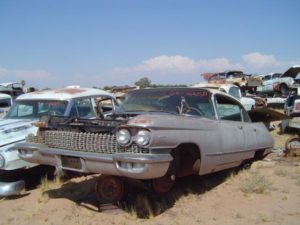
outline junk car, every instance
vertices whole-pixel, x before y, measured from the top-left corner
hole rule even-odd
[[[262,122],[252,122],[246,110],[237,99],[225,93],[216,90],[201,88],[158,88],[156,89],[142,89],[131,92],[113,114],[100,120],[81,120],[67,121],[59,117],[51,117],[41,122],[38,134],[27,136],[27,141],[18,145],[19,156],[28,162],[52,165],[59,170],[67,170],[85,173],[102,173],[96,185],[96,192],[100,201],[119,201],[124,194],[124,183],[127,179],[149,185],[155,192],[168,192],[177,178],[194,174],[203,175],[237,166],[249,159],[262,157],[268,154],[273,145],[273,139]]]
[[[3,118],[13,103],[12,97],[9,95],[8,94],[4,94],[0,93],[0,119]]]
[[[300,87],[300,76],[299,78],[300,70],[300,65],[296,65],[291,67],[288,70],[282,74],[276,73],[264,75],[262,76],[264,81],[260,87],[257,87],[257,92],[261,94],[266,94],[270,95],[270,94],[274,95],[274,93],[278,93],[282,95],[283,96],[287,96],[289,92],[290,91],[299,87]]]
[[[25,93],[24,92],[23,89],[24,83],[20,82],[12,82],[8,83],[0,83],[0,93],[7,94],[13,97],[13,99],[14,99],[20,95]]]
[[[299,132],[300,126],[300,100],[299,91],[298,89],[297,94],[295,91],[291,91],[287,98],[286,99],[284,106],[284,110],[285,114],[289,116],[291,118],[286,119],[281,121],[281,125],[280,128],[282,133],[283,133],[288,129],[295,130],[298,132]]]
[[[84,88],[65,88],[63,89],[59,89],[34,92],[22,95],[18,97],[4,119],[0,119],[0,181],[0,196],[6,196],[18,194],[24,187],[24,181],[7,182],[3,182],[2,178],[9,173],[15,172],[17,173],[24,169],[28,169],[36,166],[36,163],[30,163],[19,158],[17,149],[15,146],[16,143],[25,142],[25,137],[29,134],[36,134],[38,128],[34,124],[41,117],[45,115],[53,115],[62,116],[66,118],[84,118],[88,119],[97,117],[96,104],[101,104],[101,102],[105,102],[106,106],[102,108],[105,112],[100,115],[102,115],[106,113],[117,105],[115,98],[109,93],[101,90]]]
[[[191,87],[201,87],[213,89],[216,89],[226,93],[234,97],[239,100],[247,111],[249,111],[255,108],[255,103],[256,103],[254,99],[247,97],[243,97],[240,89],[238,86],[230,84],[224,84],[206,83],[202,83],[194,85]]]
[[[256,77],[244,74],[242,71],[238,71],[230,70],[228,71],[223,72],[219,73],[216,73],[212,75],[208,78],[208,83],[228,84],[232,84],[236,85],[242,89],[243,91],[248,90],[255,90],[256,88],[257,87],[261,85],[262,81],[261,77]]]
[[[261,86],[257,87],[257,93],[261,94],[274,95],[277,91],[279,94],[280,90],[280,84],[278,81],[279,77],[283,74],[279,73],[268,73],[270,74],[260,75],[263,81]]]

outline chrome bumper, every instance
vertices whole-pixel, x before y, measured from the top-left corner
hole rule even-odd
[[[173,158],[169,153],[158,154],[126,153],[105,154],[90,152],[83,152],[60,149],[49,148],[43,145],[30,143],[21,143],[17,145],[19,152],[19,157],[29,162],[54,166],[59,170],[68,170],[86,173],[97,173],[109,175],[123,176],[138,179],[152,179],[161,177],[165,175]]]
[[[19,195],[25,188],[25,182],[22,180],[14,182],[0,182],[0,196],[8,196]]]

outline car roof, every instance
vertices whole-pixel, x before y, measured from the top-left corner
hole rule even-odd
[[[168,87],[164,88],[149,88],[133,90],[133,91],[129,93],[142,92],[152,92],[164,90],[168,91],[169,90],[175,91],[186,90],[191,90],[193,91],[198,89],[199,90],[205,90],[212,94],[219,94],[227,96],[236,100],[235,98],[228,94],[224,92],[220,91],[216,89],[212,89],[203,87],[175,87],[177,88],[171,87]]]
[[[190,87],[197,88],[204,88],[217,89],[221,88],[228,89],[232,87],[237,87],[238,89],[238,86],[233,84],[227,84],[211,83],[198,83],[200,84],[196,84]]]
[[[10,100],[12,97],[10,95],[2,93],[0,93],[0,99],[5,99],[9,98]]]
[[[97,96],[101,95],[113,97],[114,96],[110,93],[102,90],[91,88],[64,88],[60,89],[55,89],[39,91],[29,93],[21,95],[15,100],[22,100],[69,100],[75,98],[85,97],[92,96]]]

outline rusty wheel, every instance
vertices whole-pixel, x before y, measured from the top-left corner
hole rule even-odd
[[[123,181],[119,178],[115,176],[101,176],[97,182],[95,188],[98,201],[102,202],[103,203],[113,203],[121,200],[124,194],[124,185]]]
[[[173,186],[174,182],[175,181],[170,178],[172,177],[170,177],[165,176],[160,178],[154,179],[152,181],[152,187],[155,192],[162,193],[168,192]]]
[[[290,137],[286,142],[285,145],[286,151],[286,155],[293,155],[295,154],[296,156],[298,151],[299,153],[300,147],[300,137],[298,136],[294,136]]]

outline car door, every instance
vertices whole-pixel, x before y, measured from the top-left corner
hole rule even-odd
[[[274,82],[271,78],[273,77],[270,75],[266,75],[264,78],[262,90],[264,91],[262,92],[271,92],[273,89],[273,82]]]
[[[234,165],[238,165],[243,159],[247,158],[247,150],[255,147],[256,134],[255,131],[251,125],[251,123],[247,123],[250,119],[247,113],[238,101],[223,95],[215,95],[215,103],[219,125],[219,130],[221,138],[221,147],[219,153],[219,169],[223,169],[231,167]]]

